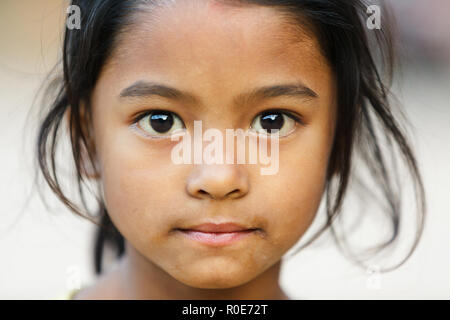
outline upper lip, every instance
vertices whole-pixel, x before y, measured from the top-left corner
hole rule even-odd
[[[235,232],[249,230],[255,230],[258,228],[250,228],[234,223],[222,223],[218,224],[212,223],[205,223],[186,228],[180,228],[178,229],[185,230],[191,230],[203,232]]]

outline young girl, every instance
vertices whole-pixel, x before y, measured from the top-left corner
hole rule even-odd
[[[307,246],[328,228],[339,245],[343,241],[334,233],[336,216],[343,214],[342,204],[353,174],[364,164],[378,187],[386,204],[385,211],[392,225],[391,238],[375,247],[375,254],[396,243],[401,223],[401,204],[396,176],[388,161],[397,147],[415,186],[416,212],[407,210],[408,220],[417,217],[417,232],[407,255],[398,264],[380,271],[392,270],[404,263],[414,250],[422,232],[425,214],[425,200],[422,182],[413,153],[388,98],[389,78],[383,79],[379,66],[384,66],[389,77],[393,65],[392,44],[389,37],[386,12],[382,11],[381,29],[369,27],[368,4],[355,0],[166,0],[73,0],[81,15],[80,28],[66,28],[62,56],[63,73],[53,102],[43,118],[38,135],[37,150],[40,170],[53,191],[74,212],[99,224],[95,247],[95,269],[100,276],[97,282],[73,295],[77,299],[289,299],[279,284],[281,258],[305,233],[313,222],[322,199],[326,200],[325,224],[300,249]],[[201,121],[203,130],[212,129],[224,134],[227,129],[241,129],[258,134],[260,140],[278,139],[278,171],[269,175],[260,174],[261,163],[174,163],[172,155],[178,142],[172,139],[173,133],[194,134],[194,121]],[[67,133],[60,130],[66,124],[68,128],[81,202],[77,204],[62,187],[55,159],[58,139]],[[101,259],[107,244],[117,248],[118,263],[106,273]],[[98,215],[85,202],[86,189],[92,182],[97,186]],[[353,167],[355,155],[360,155],[364,162]],[[356,263],[363,265],[362,260],[355,258]]]

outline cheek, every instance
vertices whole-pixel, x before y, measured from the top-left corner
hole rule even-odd
[[[124,236],[132,242],[153,240],[157,244],[169,230],[168,222],[171,218],[171,214],[177,212],[174,207],[177,203],[174,199],[176,190],[180,190],[179,170],[172,165],[170,159],[170,150],[173,146],[170,141],[159,143],[159,148],[149,148],[149,142],[134,136],[128,132],[120,132],[120,128],[103,144],[102,155],[102,180],[105,203],[112,220]]]
[[[278,174],[271,176],[263,176],[260,181],[260,186],[264,185],[262,197],[265,205],[273,209],[268,211],[271,220],[268,231],[274,245],[280,245],[283,249],[287,249],[296,243],[306,231],[313,221],[321,201],[326,181],[326,171],[328,165],[330,138],[323,134],[323,130],[312,128],[302,131],[296,139],[284,145],[280,145],[280,162]]]

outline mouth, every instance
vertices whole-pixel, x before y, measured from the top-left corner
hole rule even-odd
[[[206,245],[215,246],[222,246],[231,244],[244,239],[257,232],[262,230],[258,228],[249,228],[232,223],[215,224],[213,223],[208,223],[186,228],[179,228],[174,229],[189,239]]]

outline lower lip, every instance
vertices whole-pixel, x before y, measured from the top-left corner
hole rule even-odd
[[[179,230],[181,233],[190,239],[205,244],[215,246],[221,246],[230,244],[238,241],[243,239],[247,237],[256,231],[255,229],[251,230],[247,230],[234,232],[223,232],[219,233],[209,232],[203,232],[192,230]]]

